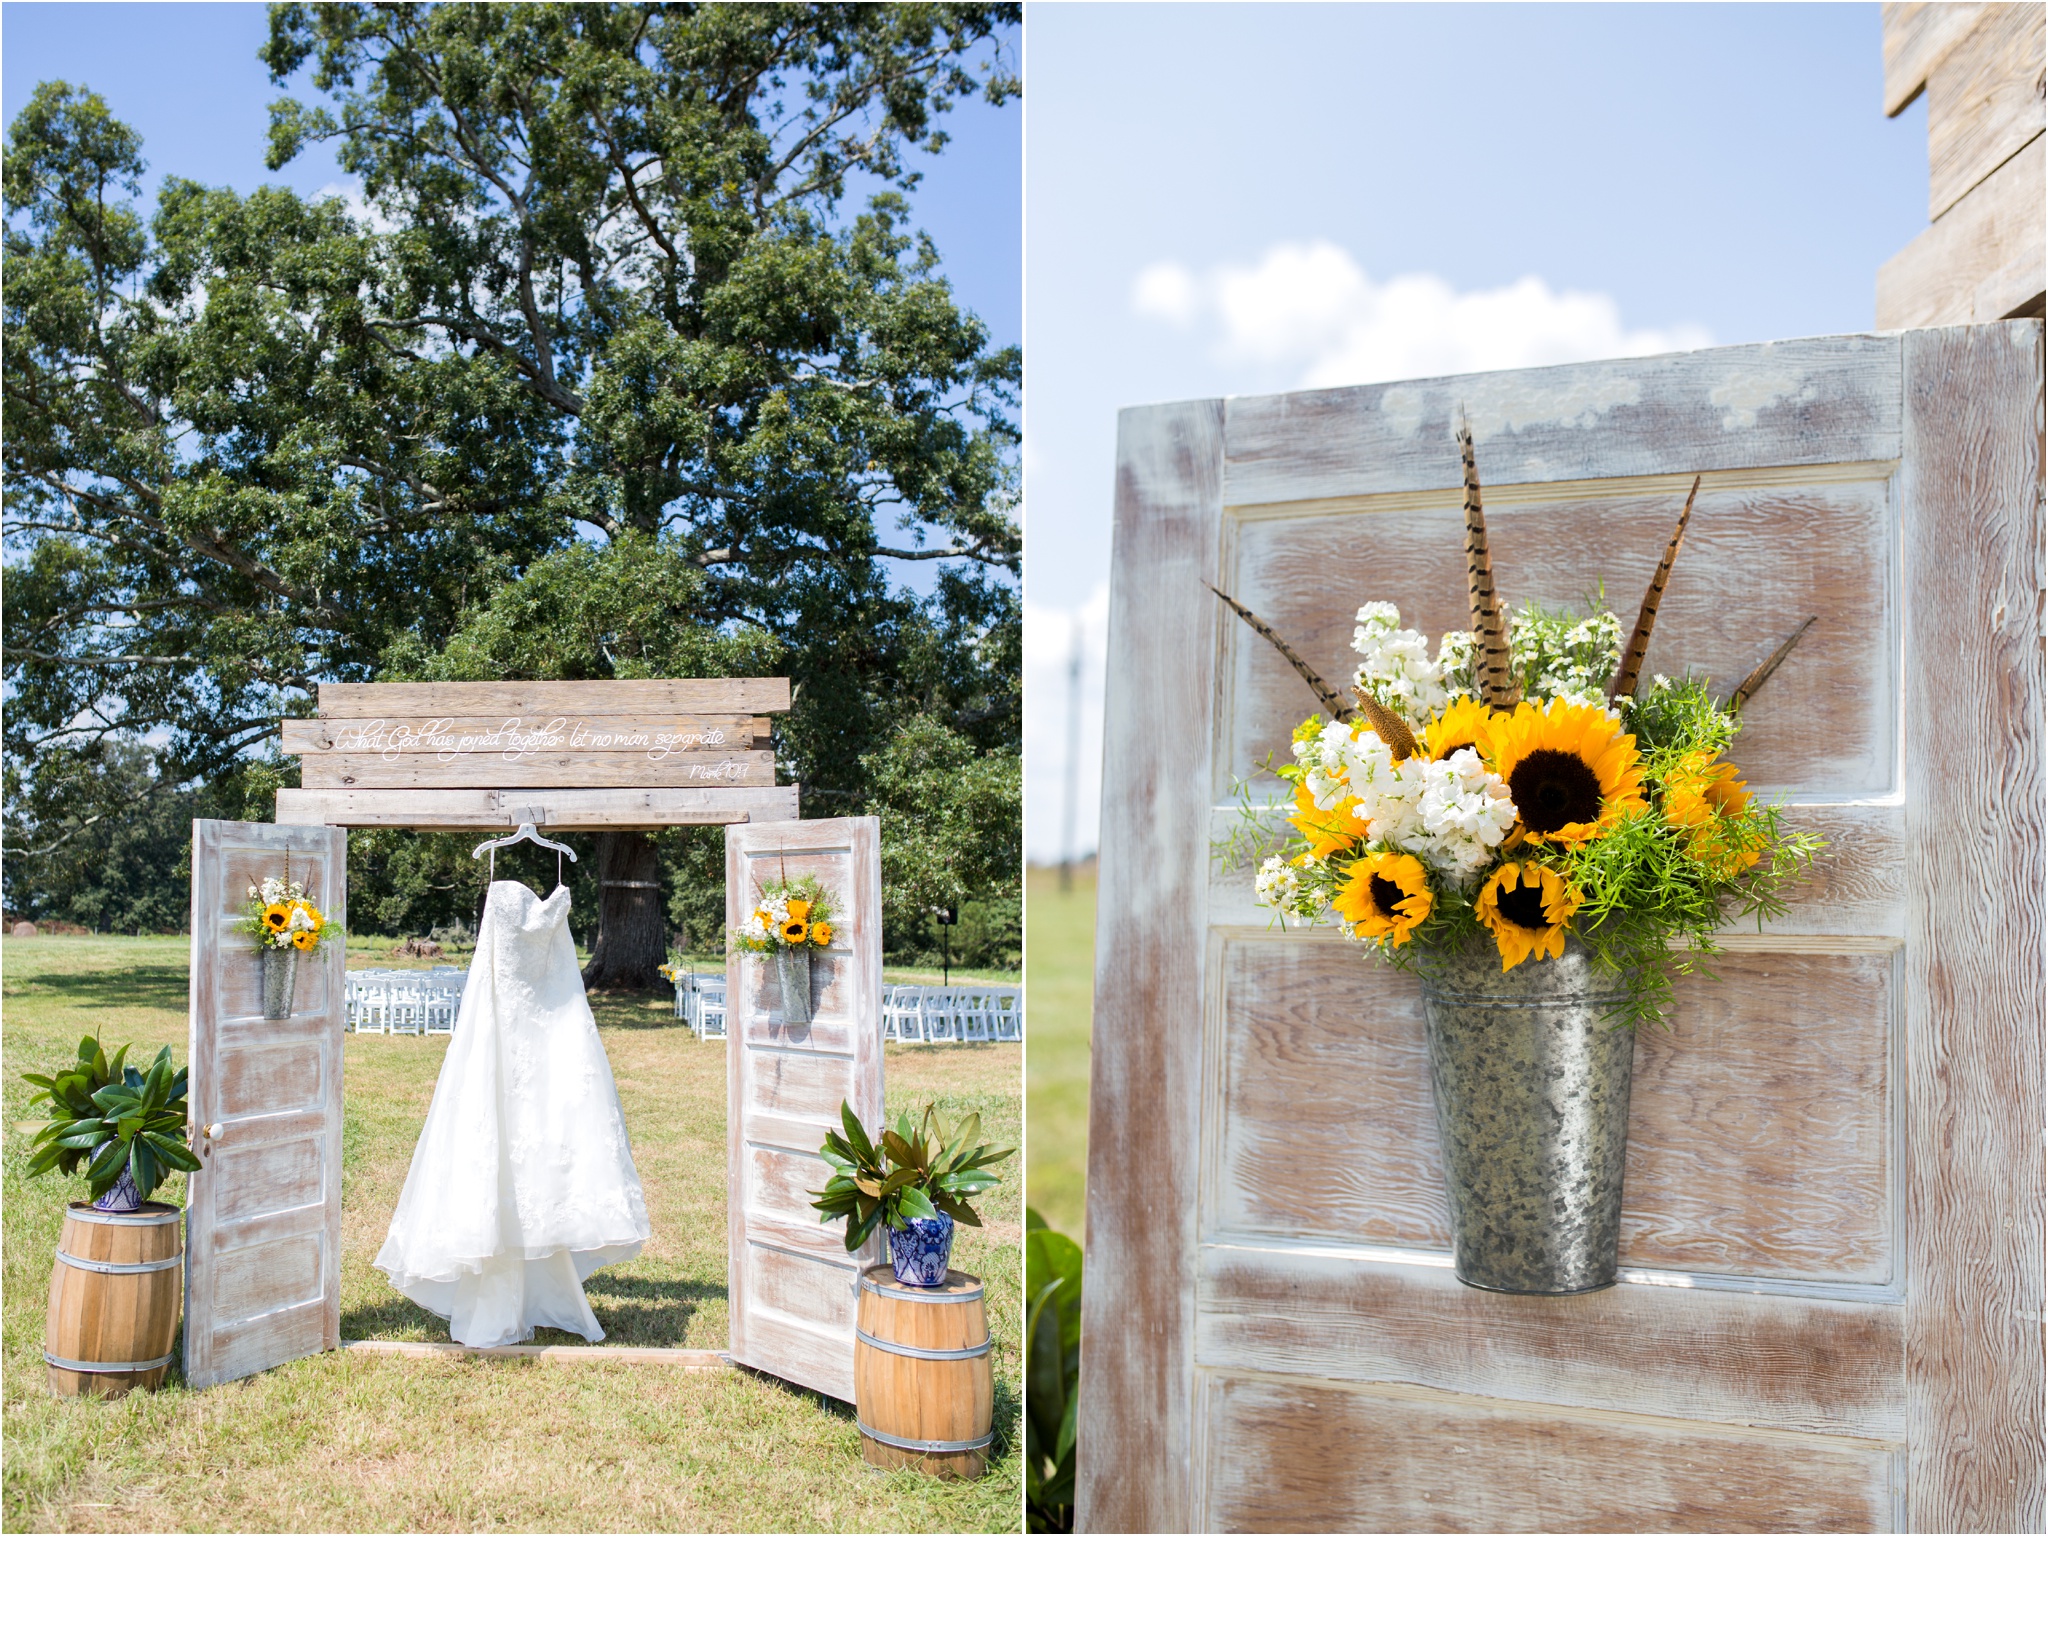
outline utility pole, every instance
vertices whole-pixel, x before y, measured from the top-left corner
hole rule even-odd
[[[1067,745],[1059,863],[1059,887],[1063,894],[1071,892],[1080,754],[1081,694],[1083,656],[1083,613],[1077,609],[1071,617],[1071,635],[1068,674]]]

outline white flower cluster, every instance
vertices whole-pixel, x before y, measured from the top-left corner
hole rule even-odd
[[[1430,660],[1427,640],[1419,631],[1401,627],[1398,607],[1390,602],[1370,602],[1358,609],[1352,648],[1364,657],[1353,676],[1354,685],[1411,723],[1420,723],[1449,701],[1451,695],[1444,686],[1440,662]]]
[[[289,882],[273,877],[266,877],[259,886],[251,885],[248,890],[249,898],[269,906],[306,899],[308,895],[303,883]]]
[[[1296,741],[1293,748],[1312,800],[1320,810],[1351,816],[1365,824],[1367,843],[1413,854],[1462,886],[1484,865],[1515,824],[1517,814],[1507,785],[1484,765],[1476,751],[1464,748],[1442,762],[1415,758],[1397,764],[1387,746],[1369,728],[1341,723],[1328,724],[1312,737]],[[1274,903],[1284,888],[1277,869],[1271,876],[1274,897],[1266,894],[1267,869],[1262,867],[1260,901]],[[1285,864],[1273,858],[1267,866]]]
[[[1605,686],[1618,665],[1622,638],[1619,617],[1606,609],[1574,623],[1530,609],[1513,615],[1510,628],[1510,643],[1525,695],[1544,703],[1559,698],[1574,703],[1606,707]]]

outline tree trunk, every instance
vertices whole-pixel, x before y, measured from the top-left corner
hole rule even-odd
[[[649,990],[663,983],[657,969],[665,957],[664,897],[658,856],[651,836],[643,832],[604,832],[597,837],[596,858],[601,883],[599,923],[589,964],[583,974],[586,988]]]

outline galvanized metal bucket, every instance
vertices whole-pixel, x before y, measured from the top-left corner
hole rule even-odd
[[[274,947],[262,949],[264,1017],[268,1020],[285,1020],[291,1015],[294,1001],[297,964],[297,950],[292,948],[279,949]]]
[[[1468,1285],[1513,1293],[1570,1294],[1605,1288],[1615,1281],[1627,1138],[1634,1026],[1604,1013],[1625,985],[1621,974],[1599,970],[1576,939],[1556,959],[1530,959],[1504,973],[1493,940],[1476,938],[1423,977],[1426,1029],[1454,1240],[1456,1276]]]
[[[794,1031],[806,1031],[811,1021],[811,962],[809,949],[780,948],[774,955],[780,993],[780,1013],[783,1026]]]

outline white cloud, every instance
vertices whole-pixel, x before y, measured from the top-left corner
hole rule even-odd
[[[1086,856],[1096,850],[1100,798],[1101,744],[1108,602],[1108,584],[1099,582],[1083,605],[1072,612],[1026,603],[1023,659],[1025,692],[1025,850],[1032,863],[1056,863],[1062,850],[1069,761],[1069,721],[1072,661],[1078,634],[1081,661],[1078,745],[1074,746],[1073,855]]]
[[[1282,372],[1298,387],[1315,387],[1636,356],[1710,345],[1712,336],[1698,324],[1678,324],[1666,329],[1626,327],[1614,297],[1598,292],[1556,291],[1534,274],[1497,289],[1461,292],[1433,273],[1411,273],[1376,282],[1338,245],[1315,242],[1274,244],[1254,266],[1225,265],[1198,272],[1176,262],[1158,262],[1141,271],[1132,285],[1131,306],[1137,314],[1184,329],[1207,329],[1218,361],[1255,365]]]

